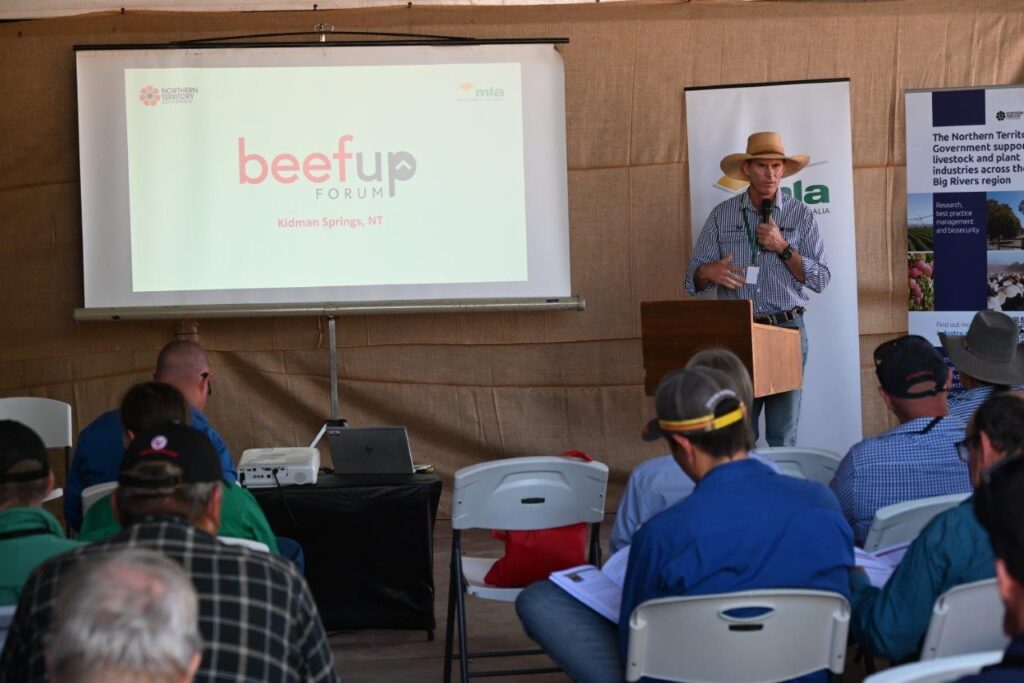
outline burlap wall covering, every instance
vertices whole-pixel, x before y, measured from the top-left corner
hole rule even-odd
[[[612,504],[632,465],[663,448],[641,444],[637,434],[651,406],[642,393],[638,306],[641,300],[676,297],[690,248],[682,90],[685,86],[838,77],[851,78],[858,249],[860,321],[865,430],[873,434],[888,426],[870,367],[870,350],[881,340],[907,329],[903,265],[905,197],[903,89],[1017,83],[1024,63],[1024,5],[1006,0],[912,0],[907,2],[600,5],[505,8],[402,8],[317,12],[189,14],[111,14],[0,24],[0,232],[2,236],[0,354],[0,395],[43,395],[73,403],[77,429],[114,404],[131,383],[149,376],[157,349],[177,334],[192,334],[212,352],[216,389],[207,412],[237,455],[246,447],[306,443],[329,411],[325,323],[303,318],[143,323],[72,323],[71,310],[83,302],[73,44],[151,42],[211,36],[309,29],[324,20],[340,29],[402,31],[487,37],[568,36],[572,42],[562,48],[566,69],[570,209],[574,290],[589,302],[585,313],[347,317],[340,323],[342,413],[356,424],[406,424],[419,462],[433,462],[447,478],[459,467],[490,458],[582,448],[612,467]]]

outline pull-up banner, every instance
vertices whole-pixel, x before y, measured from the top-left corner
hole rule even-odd
[[[782,192],[801,200],[814,212],[824,244],[831,282],[821,295],[804,288],[810,298],[805,317],[810,349],[804,373],[804,388],[797,445],[823,448],[842,453],[862,438],[860,387],[860,364],[849,94],[849,81],[843,80],[687,89],[685,95],[692,236],[695,242],[713,207],[747,189],[747,185],[722,175],[718,162],[726,155],[744,151],[749,134],[770,130],[781,134],[787,155],[809,154],[811,163],[799,173],[783,179]]]
[[[909,330],[939,345],[938,333],[965,334],[975,311],[988,309],[1004,311],[1021,323],[1024,318],[1024,143],[1024,86],[981,88],[906,92],[908,280]]]

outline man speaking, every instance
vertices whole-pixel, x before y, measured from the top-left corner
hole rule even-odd
[[[781,180],[802,170],[811,161],[807,155],[786,156],[779,132],[759,132],[749,136],[745,153],[731,154],[722,159],[720,166],[726,177],[749,183],[747,191],[721,203],[713,209],[699,236],[686,272],[685,289],[692,295],[715,288],[719,299],[750,299],[753,303],[755,322],[800,330],[802,359],[805,366],[808,348],[806,333],[802,317],[808,297],[804,287],[820,293],[828,286],[831,277],[819,229],[812,211],[800,201],[779,191]],[[800,407],[801,389],[754,400],[752,422],[756,433],[762,405],[765,409],[766,439],[770,446],[795,446]]]

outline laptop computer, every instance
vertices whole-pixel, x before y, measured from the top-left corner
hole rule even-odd
[[[385,426],[381,427],[333,429],[327,431],[334,472],[340,474],[414,474],[413,465],[407,433],[404,426]]]

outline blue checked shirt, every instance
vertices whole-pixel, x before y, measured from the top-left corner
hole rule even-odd
[[[756,286],[748,284],[734,290],[717,286],[718,299],[729,300],[750,299],[754,304],[754,315],[764,315],[790,310],[809,301],[804,288],[820,293],[828,286],[831,277],[823,242],[813,212],[801,201],[785,195],[780,191],[771,215],[783,237],[802,258],[806,282],[802,283],[793,277],[779,255],[759,247],[755,265],[761,268]],[[761,222],[760,209],[752,205],[747,191],[721,203],[712,211],[699,236],[686,272],[685,290],[692,295],[698,294],[694,278],[698,267],[733,254],[733,264],[743,268],[752,265],[751,243],[747,227],[753,232]],[[709,284],[703,291],[707,291],[717,285]]]
[[[993,394],[995,387],[991,385],[982,385],[966,391],[955,398],[951,397],[948,402],[950,415],[958,418],[966,425],[972,418],[977,409]],[[1017,391],[1024,389],[1022,386],[1013,386],[1008,390]]]
[[[940,419],[929,417],[917,418],[875,437],[865,439],[853,446],[843,459],[829,486],[837,497],[845,517],[853,529],[856,545],[863,545],[875,513],[880,508],[901,502],[935,496],[972,492],[966,464],[960,460],[954,444],[964,438],[965,424],[958,418],[947,416]]]

